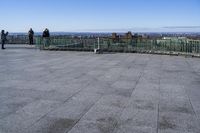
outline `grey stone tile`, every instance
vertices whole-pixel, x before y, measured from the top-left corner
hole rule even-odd
[[[30,126],[39,119],[46,114],[51,110],[56,107],[59,103],[58,102],[48,101],[40,100],[29,104],[19,110],[15,113],[8,116],[0,120],[0,128],[4,130],[2,131],[13,132],[19,132],[24,129],[28,128]]]
[[[87,52],[51,51],[43,51],[32,49],[24,49],[25,44],[16,49],[11,45],[7,45],[8,49],[0,52],[0,133],[33,133],[37,132],[41,133],[56,132],[61,133],[65,132],[76,133],[100,133],[105,132],[128,133],[153,133],[157,132],[157,127],[159,128],[158,132],[163,133],[199,133],[200,114],[199,103],[200,99],[199,80],[200,67],[199,59],[159,55],[131,54],[118,53],[114,54],[104,54],[98,55]]]
[[[70,119],[62,117],[63,118],[49,117],[45,117],[32,127],[28,129],[27,129],[23,132],[32,133],[64,133],[69,130],[75,125],[77,120],[75,119]]]
[[[98,119],[95,123],[95,121],[82,121],[75,125],[75,126],[71,131],[70,129],[69,133],[90,133],[88,132],[97,133],[109,133],[113,132],[117,124],[117,121],[115,119],[107,117],[107,118]]]
[[[142,126],[143,127],[138,126],[124,125],[120,126],[116,131],[116,133],[156,133],[157,129],[155,128],[148,127]]]
[[[142,127],[140,128],[144,127],[157,128],[157,121],[158,111],[156,110],[150,110],[138,109],[133,107],[129,107],[125,109],[122,114],[120,118],[121,122],[120,124],[123,126],[128,127]]]
[[[90,94],[88,93],[80,92],[80,93],[76,95],[69,100],[60,107],[56,109],[48,114],[43,118],[32,126],[32,127],[27,130],[27,132],[33,133],[37,132],[38,133],[55,133],[53,132],[59,133],[63,133],[69,131],[81,118],[98,100],[101,96],[97,94],[91,93]]]
[[[180,132],[191,132],[198,133],[200,130],[199,125],[197,119],[195,115],[181,113],[171,112],[160,112],[159,118],[159,122],[158,127],[160,132],[171,131],[169,130],[177,132],[179,131]]]
[[[126,89],[133,89],[135,86],[136,82],[134,81],[120,80],[118,81],[117,81],[113,84],[112,85],[113,88]]]
[[[166,99],[163,100],[161,99],[159,107],[160,112],[172,112],[183,113],[190,114],[194,114],[193,108],[188,99],[187,100],[183,99],[179,99],[173,100],[175,99],[170,99],[166,100]]]

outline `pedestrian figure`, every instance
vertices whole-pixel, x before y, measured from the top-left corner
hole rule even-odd
[[[43,37],[45,38],[46,37],[50,37],[50,34],[48,29],[46,28],[43,32]]]
[[[50,34],[48,29],[46,28],[43,32],[43,36],[42,34],[43,39],[44,47],[49,46],[49,40]]]
[[[32,45],[33,43],[34,32],[31,27],[28,33],[29,37],[29,44]]]
[[[8,32],[4,33],[6,32],[3,30],[1,32],[1,39],[2,45],[2,49],[5,49],[4,45],[7,40],[7,38],[6,38],[8,34]]]

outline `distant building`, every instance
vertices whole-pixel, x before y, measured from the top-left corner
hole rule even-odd
[[[112,38],[113,42],[116,42],[114,43],[119,42],[134,43],[141,42],[143,38],[143,36],[142,35],[134,34],[134,36],[130,30],[129,32],[125,33],[125,34],[120,36],[118,35],[116,34],[118,33],[112,33]]]
[[[125,39],[133,39],[132,31],[131,33],[129,30],[129,32],[125,34]]]
[[[112,33],[112,41],[115,42],[119,42],[119,35],[116,34],[118,33]]]
[[[119,36],[118,37],[117,33],[112,33],[112,39],[117,39]]]

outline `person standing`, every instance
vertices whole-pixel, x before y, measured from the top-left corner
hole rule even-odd
[[[49,42],[50,44],[49,40],[50,34],[48,29],[46,28],[43,32],[42,38],[43,36],[44,47],[49,46]]]
[[[48,29],[47,28],[43,31],[43,35],[41,35],[45,38],[46,37],[50,37],[50,34]]]
[[[31,27],[28,33],[29,37],[29,44],[32,45],[33,45],[33,44],[34,30],[33,32],[32,28]]]
[[[4,45],[7,40],[7,38],[6,38],[8,34],[8,32],[4,33],[6,32],[3,30],[1,32],[1,39],[2,45],[2,49],[5,49]]]

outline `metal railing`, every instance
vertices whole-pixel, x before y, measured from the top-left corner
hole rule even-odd
[[[7,43],[10,44],[28,44],[29,43],[29,39],[27,35],[8,35],[7,39]]]
[[[117,40],[117,41],[110,38],[100,38],[99,41],[100,49],[104,51],[117,52],[139,52],[146,53],[144,52],[153,53],[189,53],[200,54],[200,40],[182,39],[170,39],[166,40],[162,39],[155,40],[147,39],[136,39],[138,40],[130,39],[123,39]],[[42,37],[37,37],[36,40],[36,46],[41,49],[52,50],[80,50],[93,51],[98,45],[98,39],[96,38],[57,38],[53,37],[45,39],[41,38]]]

